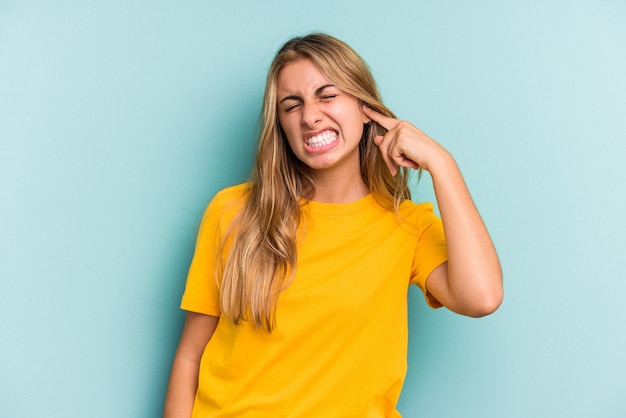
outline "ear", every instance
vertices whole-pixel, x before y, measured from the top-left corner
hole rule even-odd
[[[371,119],[365,115],[365,114],[362,109],[362,106],[365,105],[363,101],[361,100],[359,100],[360,109],[362,116],[362,123],[365,125],[370,123],[371,121]]]

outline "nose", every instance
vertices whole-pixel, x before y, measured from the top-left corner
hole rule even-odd
[[[302,114],[301,121],[303,126],[313,127],[322,120],[322,113],[317,103],[315,102],[311,102],[303,105],[302,110]]]

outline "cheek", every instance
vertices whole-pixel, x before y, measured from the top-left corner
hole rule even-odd
[[[356,137],[360,140],[364,130],[364,126],[363,117],[362,113],[357,109],[352,108],[348,111],[344,112],[341,116],[344,123],[344,129],[346,130],[346,134],[352,135]]]
[[[336,116],[351,126],[356,126],[364,124],[364,115],[361,106],[358,101],[354,100],[348,100],[341,103],[337,103],[337,106],[333,110]]]
[[[301,141],[296,141],[296,138],[299,138],[298,134],[294,130],[294,126],[288,123],[290,122],[279,117],[279,125],[282,137],[288,145],[293,152],[294,150],[294,146]]]
[[[278,121],[281,128],[284,133],[289,133],[293,132],[294,128],[293,118],[289,118],[288,115],[283,115],[278,117]]]

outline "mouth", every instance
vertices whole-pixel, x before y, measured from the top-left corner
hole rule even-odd
[[[312,148],[320,148],[329,145],[334,142],[337,138],[338,134],[336,131],[328,129],[322,132],[313,136],[311,136],[305,139],[307,145]]]

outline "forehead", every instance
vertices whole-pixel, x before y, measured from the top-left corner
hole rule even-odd
[[[316,65],[310,59],[301,59],[287,64],[279,71],[277,79],[277,91],[279,95],[284,94],[300,94],[309,93],[316,90],[320,86],[328,84],[332,84]]]

